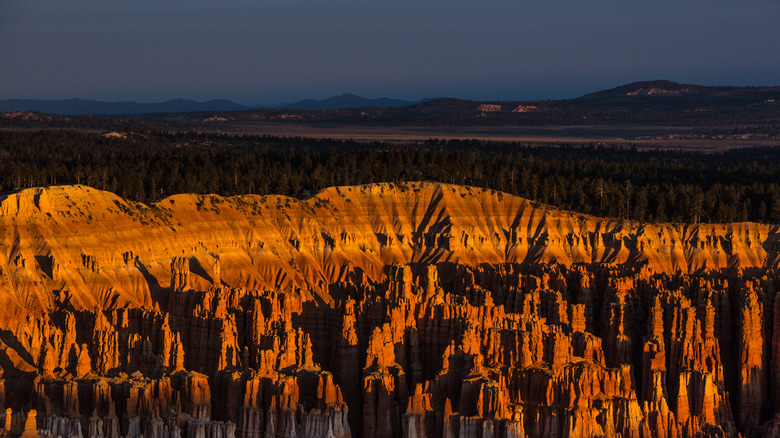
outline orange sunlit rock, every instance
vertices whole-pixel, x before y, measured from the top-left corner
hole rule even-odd
[[[0,201],[0,406],[4,434],[11,436],[130,436],[226,438],[293,437],[616,437],[769,436],[780,428],[780,294],[780,227],[762,224],[652,224],[606,219],[564,211],[496,191],[434,183],[385,184],[330,188],[304,201],[278,196],[175,195],[148,207],[84,186],[26,189]]]

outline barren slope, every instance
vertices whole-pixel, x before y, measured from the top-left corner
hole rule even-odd
[[[254,438],[274,436],[320,438],[719,437],[772,437],[780,435],[780,274],[778,268],[778,226],[748,223],[719,225],[651,224],[615,221],[566,212],[493,191],[430,182],[330,188],[305,201],[285,197],[176,195],[151,206],[129,202],[109,193],[82,186],[30,189],[5,196],[0,208],[0,436],[47,437]]]
[[[113,194],[82,186],[66,186],[26,190],[8,195],[0,205],[0,298],[5,314],[19,309],[50,308],[59,291],[65,291],[76,309],[152,305],[151,294],[157,288],[170,286],[172,258],[185,257],[190,267],[187,288],[204,289],[212,285],[216,260],[221,267],[220,281],[228,286],[254,289],[303,286],[330,303],[326,285],[344,279],[348,272],[358,269],[374,280],[382,279],[385,265],[449,261],[472,265],[505,262],[532,264],[554,261],[563,264],[605,262],[639,267],[647,260],[649,269],[659,272],[692,272],[700,269],[757,268],[777,265],[778,226],[749,223],[721,225],[647,224],[609,220],[562,211],[499,192],[427,182],[329,188],[304,201],[277,196],[174,195],[150,207],[125,200]]]

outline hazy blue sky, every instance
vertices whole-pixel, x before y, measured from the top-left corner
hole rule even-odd
[[[0,98],[85,98],[107,100],[158,101],[181,97],[200,100],[226,98],[245,104],[288,102],[303,98],[322,98],[347,91],[366,96],[411,99],[445,96],[479,99],[528,99],[570,97],[638,80],[663,79],[702,84],[780,85],[780,0],[657,0],[649,1],[627,0],[221,0],[131,0],[0,0]]]

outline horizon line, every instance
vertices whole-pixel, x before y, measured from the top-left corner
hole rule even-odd
[[[669,82],[678,85],[687,85],[712,88],[726,87],[745,88],[771,88],[780,87],[780,85],[747,85],[729,84],[707,85],[663,79],[653,79],[628,82],[613,87],[600,89],[573,96],[565,97],[519,98],[477,98],[459,97],[455,95],[445,95],[412,99],[408,99],[384,95],[380,97],[369,97],[349,91],[331,95],[323,98],[317,98],[311,97],[299,99],[289,99],[279,103],[241,103],[237,99],[226,97],[205,99],[201,100],[184,97],[175,97],[166,99],[150,100],[136,100],[132,98],[110,99],[106,100],[98,98],[76,96],[65,98],[50,98],[0,97],[0,102],[17,101],[52,102],[83,101],[111,104],[137,104],[146,105],[161,104],[179,101],[190,102],[201,104],[213,102],[227,102],[245,107],[249,109],[279,109],[285,106],[305,101],[322,102],[336,97],[351,96],[368,100],[394,100],[406,102],[411,105],[429,100],[444,99],[454,99],[466,101],[487,102],[523,102],[558,101],[576,99],[587,95],[635,84],[654,82]]]

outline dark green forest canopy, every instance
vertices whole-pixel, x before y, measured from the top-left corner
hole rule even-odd
[[[760,148],[732,150],[716,154],[705,154],[655,150],[641,151],[616,145],[545,146],[465,140],[438,141],[432,140],[419,144],[360,143],[342,140],[148,132],[131,133],[123,137],[71,131],[0,132],[0,187],[4,192],[25,187],[80,183],[111,191],[133,200],[151,202],[175,193],[276,194],[305,197],[327,186],[418,180],[437,181],[491,188],[574,211],[625,219],[684,222],[726,222],[741,221],[780,222],[780,148]]]

